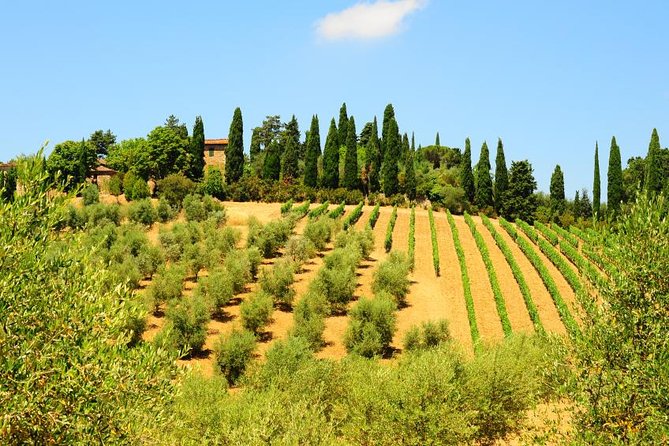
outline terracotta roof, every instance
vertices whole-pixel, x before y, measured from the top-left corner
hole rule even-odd
[[[222,138],[224,139],[205,139],[205,145],[227,145],[228,143],[228,139],[226,138]]]
[[[13,167],[17,166],[16,165],[15,163],[0,163],[0,171],[7,171]]]

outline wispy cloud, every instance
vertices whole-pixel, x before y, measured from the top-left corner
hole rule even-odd
[[[409,15],[425,6],[428,0],[400,0],[394,1],[378,0],[371,3],[359,3],[342,11],[328,14],[316,23],[317,32],[320,37],[329,40],[368,40],[382,38],[396,33],[402,29],[404,19]]]

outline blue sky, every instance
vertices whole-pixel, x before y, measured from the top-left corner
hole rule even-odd
[[[319,114],[323,141],[330,121],[345,100],[359,127],[376,115],[381,117],[386,104],[393,102],[401,132],[415,132],[417,144],[431,145],[438,130],[442,145],[462,147],[465,137],[470,136],[476,162],[481,144],[486,139],[493,155],[498,136],[503,139],[507,160],[530,159],[541,190],[547,191],[554,164],[563,166],[568,197],[581,187],[592,188],[592,162],[595,140],[600,142],[602,172],[606,172],[610,139],[616,135],[624,159],[646,153],[652,128],[658,128],[663,148],[669,136],[669,1],[486,1],[404,0],[397,2],[316,1],[180,2],[23,1],[4,4],[0,20],[1,81],[0,86],[0,160],[35,151],[48,139],[51,146],[66,139],[82,139],[98,128],[111,129],[120,139],[143,136],[173,113],[191,128],[196,114],[203,117],[207,137],[226,137],[235,106],[242,107],[247,151],[252,127],[259,125],[266,114],[280,114],[285,121],[295,113],[304,132],[313,113]]]

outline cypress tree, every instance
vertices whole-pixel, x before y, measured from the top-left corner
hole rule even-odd
[[[298,169],[298,154],[299,148],[293,137],[286,138],[282,157],[281,170],[281,178],[285,181],[290,182],[299,176]]]
[[[305,158],[304,185],[311,187],[318,187],[318,158],[321,152],[318,115],[313,115],[312,118],[311,125],[307,141],[307,148]]]
[[[438,147],[440,147],[440,139],[439,132],[437,132],[436,135],[435,141],[435,145]]]
[[[406,193],[409,199],[413,201],[416,197],[416,177],[415,173],[414,160],[415,152],[412,147],[409,152],[407,159],[406,166],[406,181],[405,185]]]
[[[471,162],[471,150],[470,139],[466,137],[465,144],[465,149],[462,161],[461,170],[461,185],[465,192],[465,196],[470,203],[474,203],[475,193],[475,188],[474,179]]]
[[[344,163],[344,170],[343,187],[350,189],[356,189],[358,186],[358,176],[357,153],[357,135],[354,117],[351,116],[347,125],[346,152]]]
[[[189,177],[194,180],[198,180],[202,178],[204,174],[204,170],[205,162],[204,155],[205,139],[203,122],[201,116],[196,116],[193,131],[193,135],[190,146],[191,158],[192,159],[190,173]]]
[[[237,107],[234,112],[232,121],[230,127],[228,145],[226,149],[225,175],[227,184],[235,183],[242,177],[244,160],[243,145],[243,125],[241,109]]]
[[[475,202],[478,207],[482,209],[486,207],[493,206],[494,202],[493,199],[492,181],[490,172],[491,168],[489,158],[489,150],[486,142],[484,142],[481,149],[480,159],[477,165],[477,170],[475,198]]]
[[[402,138],[402,152],[401,156],[403,161],[404,161],[405,163],[408,158],[410,149],[410,145],[407,132],[406,134],[405,132]]]
[[[273,140],[266,149],[263,167],[263,178],[267,180],[279,180],[281,171],[281,147],[279,141]]]
[[[611,144],[609,160],[607,184],[608,208],[614,217],[618,214],[623,197],[623,188],[622,167],[620,151],[614,135],[612,139]]]
[[[368,176],[369,180],[369,188],[370,192],[378,192],[380,189],[380,175],[382,166],[379,140],[378,135],[377,120],[375,116],[372,126],[372,130],[370,136],[369,143],[367,147],[367,157],[369,164],[369,172]]]
[[[345,145],[348,137],[348,127],[349,119],[347,113],[347,109],[345,101],[341,106],[340,110],[338,126],[338,141],[340,146]]]
[[[385,160],[385,153],[387,146],[389,128],[391,121],[395,120],[395,116],[394,109],[392,104],[388,104],[384,110],[384,114],[382,126],[382,130],[380,146],[380,151],[381,159]]]
[[[414,132],[412,132],[411,143],[411,151],[414,152],[415,152],[415,141]]]
[[[400,148],[400,143],[398,139],[397,123],[393,117],[389,123],[387,132],[386,147],[384,154],[382,170],[383,172],[383,192],[388,197],[398,193],[399,188],[398,179],[398,160]]]
[[[502,208],[508,186],[508,174],[503,147],[503,144],[501,138],[499,138],[497,147],[494,191],[495,203],[495,209],[498,213]]]
[[[655,127],[652,132],[651,138],[645,164],[646,165],[645,174],[645,180],[644,189],[649,195],[658,193],[662,191],[662,184],[663,184],[661,172],[661,168],[659,156],[659,153],[661,149],[660,145],[659,136]]]
[[[338,187],[339,181],[339,145],[336,125],[333,117],[326,139],[323,157],[323,174],[322,183],[323,187],[334,189]]]
[[[596,218],[598,218],[600,210],[601,190],[600,170],[599,165],[598,147],[598,143],[596,142],[595,154],[594,165],[593,193],[593,211]]]
[[[550,195],[551,207],[554,211],[561,212],[564,210],[565,197],[564,182],[564,176],[560,166],[556,165],[550,181]]]
[[[260,153],[262,148],[260,147],[261,141],[261,128],[257,127],[253,129],[250,146],[250,160],[253,162]]]
[[[581,207],[580,192],[578,189],[575,194],[575,196],[573,206],[573,214],[577,219],[580,215],[581,211]]]

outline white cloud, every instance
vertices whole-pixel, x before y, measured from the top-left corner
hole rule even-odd
[[[412,13],[420,9],[426,4],[426,0],[402,0],[394,1],[378,0],[372,3],[359,3],[342,11],[328,14],[316,23],[318,35],[327,40],[364,40],[380,38],[397,33],[402,27],[403,20]]]

